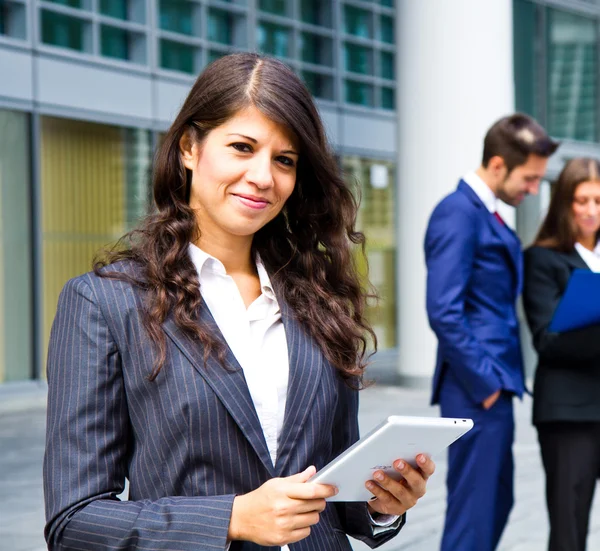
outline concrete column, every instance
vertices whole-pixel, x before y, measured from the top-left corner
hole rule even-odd
[[[459,178],[480,165],[483,139],[487,130],[495,120],[514,111],[514,87],[511,0],[456,0],[450,1],[428,0],[397,0],[396,32],[397,48],[397,111],[399,120],[398,167],[398,268],[399,372],[403,383],[418,385],[428,382],[433,372],[437,342],[428,324],[425,306],[426,276],[423,247],[423,241],[427,223],[433,208],[440,199],[455,189]],[[514,225],[514,210],[508,207],[501,211],[507,222]]]

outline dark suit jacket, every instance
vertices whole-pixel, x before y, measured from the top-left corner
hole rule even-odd
[[[569,253],[563,253],[535,246],[528,249],[525,254],[525,280],[523,296],[524,309],[533,338],[533,343],[538,355],[538,364],[535,376],[533,418],[534,424],[549,421],[600,421],[600,325],[562,333],[553,333],[548,331],[554,313],[574,269],[590,269],[575,250]],[[590,297],[590,300],[600,301],[600,297]]]
[[[473,401],[478,404],[500,388],[521,395],[524,390],[523,366],[516,309],[516,300],[520,292],[522,277],[522,255],[519,240],[512,230],[498,221],[488,210],[469,185],[461,180],[456,191],[444,198],[432,212],[425,238],[425,252],[427,267],[427,310],[430,324],[438,339],[438,353],[433,383],[432,403],[437,403],[445,370],[450,369]]]
[[[51,550],[136,550],[203,551],[224,549],[234,496],[257,488],[268,479],[298,473],[313,463],[319,469],[358,439],[358,396],[340,380],[317,346],[280,300],[290,356],[290,375],[287,406],[277,462],[274,467],[241,368],[228,349],[225,369],[212,357],[204,366],[202,346],[186,337],[170,318],[164,323],[168,345],[166,365],[154,382],[147,381],[154,359],[152,346],[142,326],[140,312],[142,298],[138,289],[127,283],[86,274],[68,282],[60,297],[49,346],[47,447],[44,462],[44,485],[47,523],[45,534]],[[365,503],[328,505],[308,538],[289,546],[294,551],[351,550],[346,532],[374,547],[392,538],[398,530],[373,538]],[[203,306],[200,320],[224,341],[207,307]],[[266,549],[250,543],[233,542],[232,551]],[[132,263],[118,263],[109,269],[135,274]],[[129,502],[115,499],[123,490],[126,476],[129,480]]]

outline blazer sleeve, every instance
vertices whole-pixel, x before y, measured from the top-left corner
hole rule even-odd
[[[46,517],[45,536],[50,550],[61,551],[89,549],[97,551],[150,549],[159,550],[205,551],[226,548],[226,539],[234,496],[202,497],[166,497],[154,500],[120,501],[117,497],[124,489],[128,457],[134,438],[131,430],[124,387],[120,354],[90,285],[81,277],[67,283],[60,297],[50,339],[47,369],[49,387],[46,448],[44,460],[44,486]]]
[[[436,335],[442,355],[475,403],[480,403],[503,386],[497,371],[494,358],[474,336],[465,316],[465,303],[472,275],[476,252],[479,221],[475,213],[446,200],[435,209],[430,220],[425,239],[425,253],[427,269],[426,305],[430,326]]]
[[[353,502],[334,502],[344,531],[349,535],[363,542],[371,548],[375,548],[385,543],[397,535],[406,521],[406,513],[394,524],[394,528],[374,535],[374,528],[367,507],[367,503]],[[353,444],[359,439],[358,416],[358,391],[352,389],[342,381],[340,385],[339,398],[335,426],[332,432],[333,444],[333,457],[336,457]]]
[[[549,329],[554,313],[563,294],[570,274],[570,269],[560,258],[556,252],[542,247],[532,247],[525,252],[525,275],[523,297],[523,305],[527,320],[533,339],[533,344],[541,360],[548,363],[567,360],[583,362],[600,358],[600,324],[576,330],[561,333],[551,332]]]

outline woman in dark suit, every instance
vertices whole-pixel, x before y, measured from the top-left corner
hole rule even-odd
[[[366,339],[374,334],[364,316],[366,296],[353,260],[353,247],[365,241],[355,229],[356,203],[338,171],[315,106],[305,86],[284,63],[254,54],[236,54],[218,59],[200,75],[156,154],[153,178],[154,212],[105,263],[67,283],[60,297],[48,352],[48,416],[44,479],[47,524],[45,534],[50,550],[156,550],[183,551],[292,549],[296,551],[351,550],[347,533],[375,547],[399,533],[405,513],[424,494],[426,480],[435,468],[431,460],[420,454],[417,469],[397,460],[395,466],[405,478],[399,483],[378,470],[367,484],[375,499],[367,503],[325,503],[336,488],[307,482],[313,474],[358,439],[358,393],[366,361]],[[129,500],[118,499],[128,478]]]
[[[525,252],[524,307],[538,357],[538,364],[535,376],[533,404],[533,421],[537,428],[543,463],[546,474],[546,496],[550,522],[549,551],[585,551],[589,516],[597,478],[600,472],[600,325],[561,333],[550,332],[549,328],[553,315],[574,269],[600,271],[600,246],[598,242],[600,226],[600,163],[593,159],[578,158],[567,162],[555,185],[549,209],[533,246]],[[589,296],[590,301],[600,301],[600,296]]]

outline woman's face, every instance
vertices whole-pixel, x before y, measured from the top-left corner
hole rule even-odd
[[[223,240],[252,237],[257,231],[278,215],[294,189],[298,159],[298,149],[292,137],[284,128],[270,120],[253,106],[241,111],[222,125],[210,131],[201,144],[195,143],[187,137],[182,138],[181,145],[182,159],[185,167],[192,171],[192,186],[189,205],[195,210],[201,234],[201,241],[214,238],[224,245]]]
[[[579,184],[575,189],[572,206],[573,217],[577,230],[578,238],[588,238],[595,235],[600,228],[600,182],[596,181],[587,181]]]

